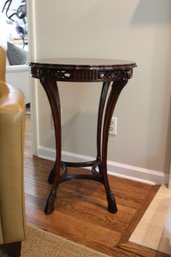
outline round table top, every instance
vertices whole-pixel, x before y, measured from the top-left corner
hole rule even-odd
[[[48,58],[46,59],[40,59],[32,61],[29,62],[29,65],[32,66],[53,68],[56,67],[66,68],[69,67],[73,69],[108,69],[128,67],[132,68],[136,67],[136,66],[135,62],[127,61],[123,60],[109,59],[86,58]]]
[[[113,81],[127,79],[131,78],[133,73],[133,68],[137,66],[134,62],[126,61],[111,59],[77,58],[54,58],[50,59],[41,59],[33,61],[30,61],[29,65],[31,66],[31,71],[32,77],[37,78],[42,80],[42,79],[50,81],[63,81],[84,82]]]

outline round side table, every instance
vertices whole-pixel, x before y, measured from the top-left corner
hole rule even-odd
[[[62,182],[74,179],[90,179],[98,181],[103,184],[105,189],[109,212],[114,213],[118,212],[114,196],[110,188],[107,173],[107,152],[109,128],[114,109],[119,96],[122,90],[132,76],[133,72],[133,68],[137,66],[134,62],[106,59],[81,59],[77,58],[73,59],[48,59],[32,61],[30,63],[32,77],[39,79],[47,95],[53,116],[55,132],[56,152],[56,158],[54,166],[49,175],[48,182],[53,185],[49,194],[44,211],[47,215],[54,211],[53,210],[59,184]],[[95,160],[87,162],[65,162],[61,160],[61,150],[62,146],[61,139],[61,114],[60,99],[57,82],[59,81],[72,82],[101,82],[102,84],[101,95],[99,101],[97,128],[97,154]],[[83,174],[69,175],[68,171],[68,167],[91,167],[91,174]]]

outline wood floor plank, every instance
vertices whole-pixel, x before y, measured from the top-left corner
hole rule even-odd
[[[82,244],[94,249],[115,257],[135,257],[137,256],[152,257],[156,256],[161,257],[165,257],[166,255],[138,245],[128,242],[129,237],[141,218],[143,214],[158,190],[158,187],[116,177],[109,176],[111,188],[116,198],[118,209],[117,214],[112,214],[107,211],[107,203],[103,185],[97,182],[93,181],[80,180],[67,182],[60,184],[55,205],[55,211],[49,215],[45,215],[43,210],[51,187],[47,181],[48,175],[53,166],[53,162],[32,156],[31,128],[30,121],[30,116],[26,114],[26,129],[25,152],[25,191],[27,224],[28,223],[55,234],[60,235],[77,243]],[[78,173],[87,171],[79,169],[71,169],[70,172]]]

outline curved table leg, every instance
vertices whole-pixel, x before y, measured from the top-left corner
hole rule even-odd
[[[106,195],[108,203],[108,208],[109,212],[113,213],[117,212],[117,208],[114,196],[110,188],[110,187],[107,174],[107,151],[108,143],[109,129],[112,116],[117,100],[122,90],[126,84],[127,82],[127,80],[123,80],[119,81],[114,81],[112,85],[110,93],[108,98],[104,115],[104,120],[103,124],[102,137],[101,163],[99,167],[103,180],[104,185],[106,193]]]
[[[59,184],[60,180],[60,176],[61,156],[61,116],[60,101],[58,89],[58,85],[57,85],[56,81],[52,80],[49,81],[42,78],[40,81],[46,93],[50,104],[54,122],[55,132],[56,153],[56,159],[54,167],[51,172],[51,176],[49,177],[50,183],[53,183],[53,185],[46,203],[45,209],[44,210],[46,214],[50,214],[54,209],[54,205]]]
[[[99,104],[98,112],[97,129],[97,160],[101,160],[101,146],[102,138],[101,140],[102,134],[102,130],[103,122],[102,124],[103,119],[104,111],[106,100],[106,99],[110,85],[111,82],[104,82],[102,87],[100,99]],[[101,174],[100,168],[99,171]]]
[[[54,165],[54,166],[50,172],[48,179],[48,183],[52,185],[53,185],[54,181],[55,181],[56,171],[56,161]]]
[[[56,161],[54,165],[54,166],[50,172],[48,179],[49,184],[53,185],[54,181],[55,181],[56,171]],[[63,173],[64,174],[60,174],[60,183],[61,181],[61,176],[67,176],[68,174],[68,168],[66,164],[64,163],[66,162],[61,161],[61,166]]]

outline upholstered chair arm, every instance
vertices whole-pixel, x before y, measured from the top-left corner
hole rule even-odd
[[[17,89],[12,87],[4,82],[0,81],[0,244],[5,244],[13,242],[22,241],[25,237],[25,219],[24,196],[24,181],[23,177],[24,163],[24,138],[25,104],[25,99],[23,93]]]

